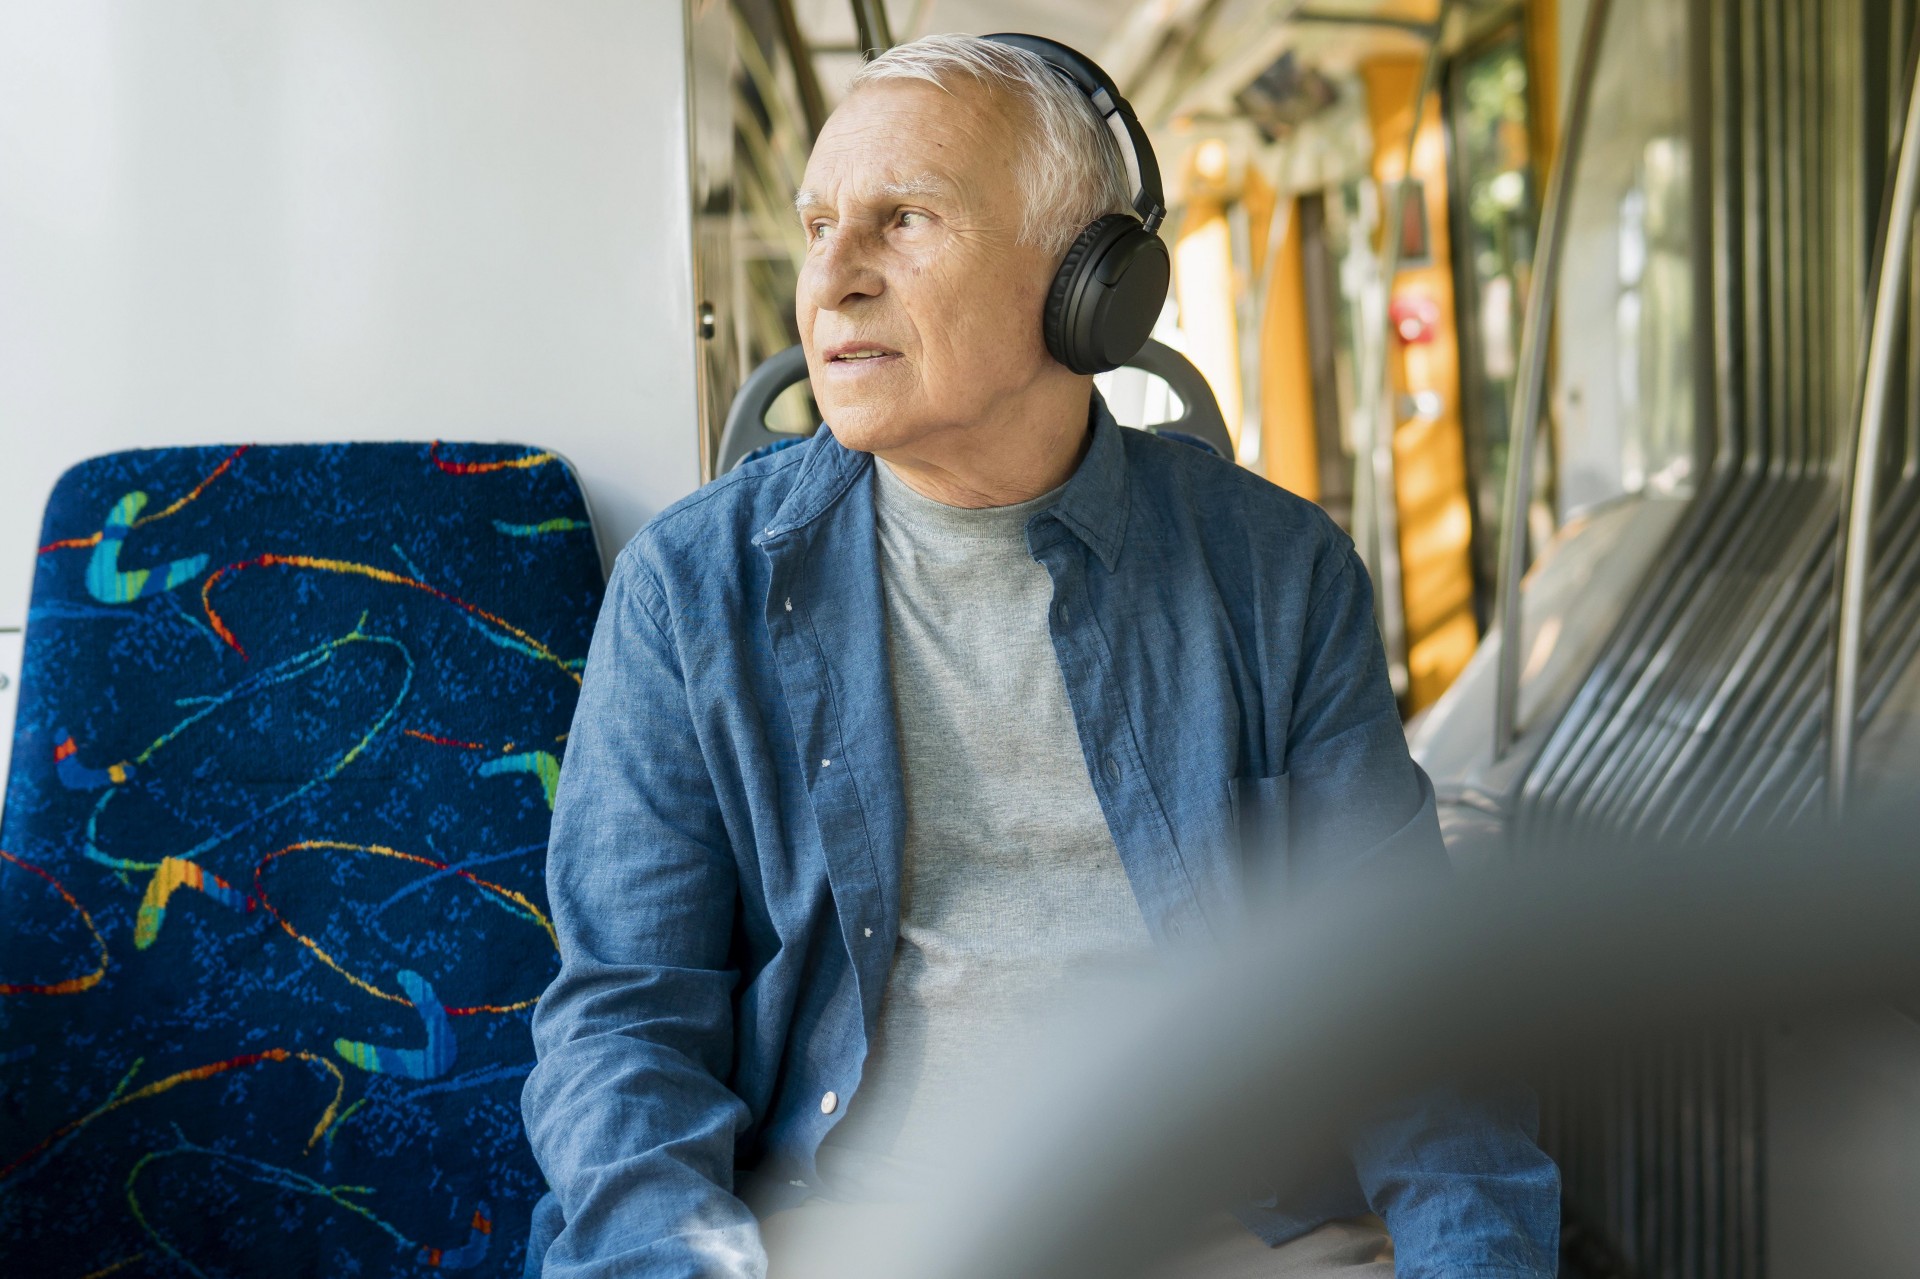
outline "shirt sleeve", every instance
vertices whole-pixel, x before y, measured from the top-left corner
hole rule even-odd
[[[564,1222],[544,1255],[546,1279],[758,1277],[766,1265],[753,1214],[733,1193],[735,1136],[749,1124],[748,1107],[724,1082],[733,1058],[731,935],[738,887],[733,858],[694,728],[683,673],[660,594],[631,550],[619,560],[597,623],[556,795],[546,882],[562,965],[534,1012],[532,1031],[538,1060],[522,1095],[527,1132]]]
[[[1288,745],[1291,815],[1288,879],[1293,890],[1353,875],[1445,875],[1449,867],[1430,782],[1409,754],[1375,623],[1371,579],[1343,537],[1328,555],[1310,605]],[[1436,1089],[1397,1106],[1360,1132],[1350,1147],[1356,1173],[1370,1205],[1386,1220],[1396,1246],[1396,1275],[1404,1279],[1546,1279],[1558,1272],[1559,1171],[1536,1143],[1537,1115],[1532,1093],[1514,1084],[1471,1089]]]
[[[1292,891],[1301,891],[1327,879],[1359,873],[1444,874],[1448,865],[1429,781],[1411,758],[1374,619],[1372,587],[1366,569],[1343,535],[1335,533],[1338,543],[1325,556],[1306,619],[1287,742],[1290,811],[1289,870]]]

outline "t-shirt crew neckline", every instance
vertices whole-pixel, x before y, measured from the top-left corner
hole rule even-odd
[[[1025,526],[1032,516],[1054,504],[1066,487],[1065,483],[1040,496],[1013,505],[976,508],[951,506],[923,495],[909,485],[883,459],[875,457],[876,509],[883,520],[900,522],[939,536],[984,541],[1024,541]]]

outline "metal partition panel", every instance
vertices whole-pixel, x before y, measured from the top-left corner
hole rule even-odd
[[[1914,0],[1694,0],[1694,64],[1703,84],[1694,144],[1705,208],[1696,221],[1712,345],[1700,375],[1713,389],[1709,467],[1655,578],[1617,627],[1594,670],[1531,763],[1515,802],[1511,827],[1523,848],[1548,831],[1713,837],[1817,816],[1828,792],[1828,723],[1837,652],[1834,605],[1841,527],[1851,512],[1857,659],[1852,670],[1861,722],[1878,710],[1920,649],[1919,342],[1897,326],[1902,307],[1920,286],[1901,248],[1912,241],[1910,212],[1877,240],[1873,227],[1892,191],[1889,151],[1911,102],[1902,71],[1915,29]],[[1664,1279],[1730,1279],[1764,1274],[1763,1051],[1757,1037],[1716,1038],[1656,1059],[1629,1059],[1549,1089],[1547,1137],[1566,1167],[1569,1219],[1587,1239],[1597,1268]],[[1874,263],[1890,263],[1880,316],[1866,314]],[[1877,341],[1872,397],[1862,393],[1868,333]],[[1862,405],[1878,402],[1878,428],[1856,435]]]

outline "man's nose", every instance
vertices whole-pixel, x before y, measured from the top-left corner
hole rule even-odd
[[[803,284],[816,308],[825,311],[838,311],[863,298],[877,297],[884,290],[884,281],[866,237],[851,227],[831,234],[809,261]]]

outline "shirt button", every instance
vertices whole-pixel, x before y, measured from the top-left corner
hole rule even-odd
[[[791,599],[787,598],[784,602],[784,609],[789,613],[793,611],[793,605]]]
[[[790,1181],[789,1184],[794,1187],[803,1188],[807,1188],[807,1183],[802,1180],[795,1179]]]
[[[870,938],[873,934],[873,930],[869,927],[863,928],[863,935]]]
[[[1121,767],[1115,758],[1110,756],[1105,759],[1104,768],[1111,781],[1118,782],[1121,778]]]
[[[831,758],[823,758],[821,761],[821,767],[823,768],[830,767],[832,762]]]
[[[833,1091],[828,1091],[823,1096],[820,1103],[820,1109],[823,1114],[832,1114],[837,1107],[838,1101],[837,1094]]]

